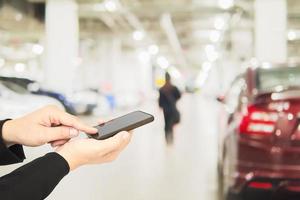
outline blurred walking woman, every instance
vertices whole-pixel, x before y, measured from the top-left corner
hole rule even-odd
[[[174,125],[180,122],[180,114],[176,106],[177,101],[181,98],[181,94],[177,87],[173,85],[172,86],[170,74],[166,73],[165,78],[165,83],[163,87],[159,89],[159,105],[163,110],[165,122],[165,134],[167,143],[171,143],[173,139],[173,129]]]

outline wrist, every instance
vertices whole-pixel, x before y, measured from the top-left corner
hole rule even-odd
[[[6,121],[3,125],[2,130],[2,137],[4,142],[7,147],[11,146],[16,144],[16,141],[14,139],[14,133],[15,135],[14,126],[14,120],[10,120]]]
[[[78,168],[79,166],[79,165],[76,161],[71,154],[71,153],[68,152],[63,150],[58,150],[57,153],[65,159],[69,166],[70,171],[72,171]]]

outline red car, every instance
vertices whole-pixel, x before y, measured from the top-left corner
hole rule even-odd
[[[227,113],[222,125],[221,134],[219,145],[219,171],[221,195],[223,199],[237,199],[241,200],[248,199],[254,200],[281,199],[300,199],[300,87],[300,66],[295,66],[284,65],[265,68],[260,67],[256,68],[250,68],[243,74],[236,78],[224,98],[220,99],[223,103]]]

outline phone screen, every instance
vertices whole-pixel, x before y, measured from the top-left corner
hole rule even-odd
[[[150,114],[140,111],[137,111],[130,113],[121,117],[117,118],[114,119],[105,123],[101,124],[95,127],[98,129],[98,134],[94,135],[91,135],[91,137],[100,140],[106,139],[113,136],[118,133],[122,131],[129,131],[144,125],[153,121],[154,121],[154,117]]]

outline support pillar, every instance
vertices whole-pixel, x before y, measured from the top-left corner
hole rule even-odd
[[[286,62],[287,58],[287,39],[286,35],[287,19],[287,6],[286,0],[256,0],[255,3],[255,53],[257,58],[261,61],[266,61],[276,63],[281,63]]]
[[[49,89],[59,91],[66,94],[72,91],[76,72],[78,57],[79,34],[78,15],[78,6],[75,0],[47,0],[46,7],[46,18],[45,22],[46,26],[46,46],[45,50],[46,55],[45,70],[45,86]]]

